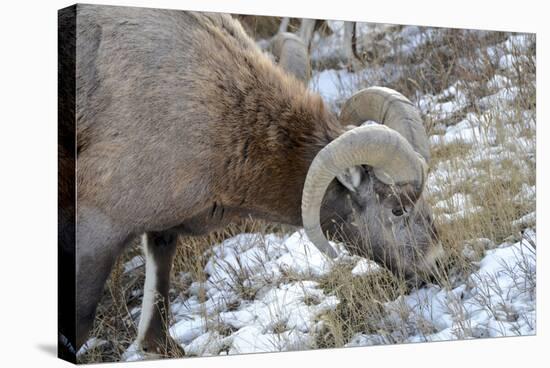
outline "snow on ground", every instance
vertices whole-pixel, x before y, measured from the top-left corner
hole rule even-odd
[[[102,346],[108,345],[108,341],[94,337],[92,337],[85,342],[80,348],[77,352],[76,356],[79,358],[85,354],[85,353],[94,349],[100,348]]]
[[[287,237],[257,234],[241,234],[215,246],[205,270],[209,276],[205,283],[192,285],[187,296],[179,298],[171,304],[175,322],[170,329],[170,335],[185,349],[186,354],[202,356],[309,349],[313,346],[314,333],[323,326],[318,317],[337,306],[340,301],[336,296],[324,294],[316,281],[304,279],[324,275],[334,265],[320,254],[301,230]],[[359,346],[401,342],[418,342],[483,337],[526,335],[535,334],[535,297],[532,285],[535,281],[535,231],[527,229],[522,240],[513,244],[504,243],[496,247],[486,239],[478,241],[486,247],[484,258],[477,262],[478,268],[465,282],[455,285],[452,291],[432,284],[384,305],[388,316],[380,324],[406,325],[410,333],[406,336],[398,335],[372,335],[357,334],[345,346]],[[354,276],[365,277],[370,273],[379,271],[380,266],[364,258],[354,257],[356,263],[351,272]],[[143,358],[133,344],[123,358],[129,361]],[[303,278],[298,281],[287,281],[290,271]],[[340,250],[340,256],[335,262],[349,261],[350,257]],[[206,300],[200,301],[201,289],[206,295]],[[89,344],[93,345],[100,342],[90,340]],[[425,326],[430,326],[428,335]]]
[[[433,285],[419,289],[384,305],[389,316],[381,324],[405,325],[412,332],[404,337],[401,331],[386,335],[374,335],[356,334],[346,346],[361,346],[400,342],[421,342],[451,340],[471,338],[528,335],[534,334],[536,317],[534,288],[535,278],[535,250],[530,241],[534,239],[535,232],[527,229],[524,239],[513,244],[503,243],[496,248],[486,250],[485,255],[478,264],[480,268],[465,281],[450,290]]]
[[[222,353],[234,354],[304,349],[311,345],[312,335],[316,327],[316,317],[336,307],[339,302],[335,296],[325,294],[319,287],[318,282],[310,280],[327,274],[333,265],[307,238],[304,232],[300,230],[288,236],[253,234],[241,234],[213,247],[210,257],[204,269],[209,278],[203,283],[195,282],[190,286],[186,297],[180,297],[172,303],[171,308],[176,322],[170,327],[170,335],[184,347],[187,355],[215,355]],[[376,271],[376,265],[370,265],[370,261],[352,257],[340,249],[342,257],[359,260],[357,273],[363,274]],[[125,355],[125,360],[135,360],[141,357],[133,345]],[[200,300],[203,292],[207,300]],[[224,336],[218,331],[226,331]]]
[[[435,209],[439,209],[443,212],[440,216],[440,221],[445,221],[447,222],[452,221],[458,218],[463,218],[468,216],[474,213],[481,211],[481,207],[474,205],[472,201],[471,196],[459,192],[454,194],[448,199],[437,202],[434,206]]]
[[[524,239],[513,244],[503,243],[496,248],[487,250],[479,263],[479,269],[475,272],[463,283],[449,290],[436,286],[425,287],[385,305],[386,309],[390,312],[388,319],[394,319],[394,323],[407,325],[414,331],[419,331],[418,326],[430,326],[431,332],[413,333],[407,336],[385,336],[357,334],[347,346],[374,345],[391,342],[417,342],[451,340],[469,338],[531,335],[535,333],[535,322],[536,318],[535,307],[535,249],[531,243],[535,235],[534,231],[529,229],[525,231]],[[411,320],[401,320],[405,310],[415,317]]]
[[[380,266],[369,260],[348,254],[340,245],[333,244],[340,255],[335,261],[329,261],[320,253],[301,230],[289,235],[242,234],[226,240],[208,251],[209,258],[204,269],[208,279],[192,282],[187,293],[181,292],[171,306],[173,318],[170,334],[185,350],[186,354],[202,356],[305,349],[314,347],[315,334],[322,326],[321,315],[336,309],[341,300],[320,288],[319,278],[328,274],[337,263],[352,264],[350,271],[354,277],[366,277],[381,270]],[[523,230],[522,240],[495,245],[490,239],[473,239],[464,248],[465,258],[471,260],[474,271],[466,279],[456,280],[450,288],[432,285],[425,286],[384,305],[386,317],[380,321],[380,334],[357,333],[345,346],[359,346],[406,342],[416,342],[535,334],[535,211],[516,218],[513,225]],[[458,81],[437,95],[413,96],[422,113],[437,123],[430,138],[431,147],[453,144],[463,144],[471,147],[460,159],[471,164],[458,166],[450,160],[440,162],[432,168],[427,185],[429,194],[438,197],[434,207],[439,213],[439,221],[451,221],[480,211],[468,193],[447,190],[451,181],[455,186],[484,174],[478,165],[487,159],[499,166],[508,160],[521,163],[535,160],[535,141],[520,129],[535,129],[535,111],[524,111],[518,115],[510,114],[508,109],[520,93],[505,72],[516,67],[519,60],[512,51],[530,48],[531,39],[521,35],[512,35],[498,47],[491,47],[486,51],[500,69],[486,84],[488,94],[479,99],[480,113],[465,111],[468,105],[463,82]],[[390,64],[381,69],[368,68],[351,73],[343,67],[314,72],[309,88],[320,93],[335,112],[344,100],[375,73],[384,75],[389,81],[400,77],[399,68]],[[342,22],[329,22],[334,35],[321,39],[317,35],[313,42],[313,61],[341,57]],[[401,49],[390,51],[409,55],[434,35],[415,26],[405,26],[396,35],[404,40]],[[525,182],[513,200],[517,204],[529,204],[534,211],[535,186]],[[125,271],[130,272],[143,265],[143,258],[137,257],[125,264]],[[124,356],[125,361],[143,358],[133,344]],[[361,24],[360,32],[382,32],[375,26]],[[139,311],[133,311],[134,320],[139,321]],[[191,274],[181,274],[181,279],[189,279]],[[497,129],[497,124],[505,125],[507,129]],[[88,346],[102,341],[89,340]],[[387,326],[401,326],[406,328],[392,329]]]

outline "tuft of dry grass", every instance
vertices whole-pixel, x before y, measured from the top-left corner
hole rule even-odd
[[[329,312],[321,317],[323,327],[316,336],[315,348],[343,347],[358,331],[368,333],[383,333],[379,324],[385,315],[384,303],[392,301],[407,291],[408,287],[406,281],[397,277],[387,270],[364,276],[354,276],[351,272],[352,267],[340,266],[334,268],[330,274],[320,280],[321,286],[327,294],[335,294],[341,301],[334,312]]]

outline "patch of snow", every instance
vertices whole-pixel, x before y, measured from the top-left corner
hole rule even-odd
[[[303,231],[298,231],[293,234],[285,241],[284,246],[288,251],[276,260],[276,264],[281,268],[298,274],[316,276],[318,277],[327,274],[331,268],[331,264],[324,254],[320,252],[318,248],[311,243]]]
[[[534,201],[536,197],[536,189],[534,185],[532,186],[527,185],[529,184],[523,183],[521,188],[519,192],[515,195],[513,199],[514,201],[519,203],[524,202]]]
[[[467,143],[474,143],[481,142],[486,139],[487,136],[480,126],[467,119],[464,119],[456,125],[449,127],[444,135],[438,135],[430,136],[429,140],[431,144],[436,145],[440,145],[454,143],[458,142]]]
[[[352,270],[351,273],[355,276],[363,276],[368,275],[374,273],[380,272],[381,268],[377,263],[367,259],[361,259]]]
[[[499,60],[498,65],[500,69],[512,69],[519,65],[520,63],[524,63],[528,61],[528,58],[524,55],[508,54],[504,54],[506,55],[501,56]]]
[[[514,52],[523,53],[527,51],[529,47],[531,47],[534,42],[534,36],[527,34],[518,34],[510,36],[505,42],[504,45],[506,49],[510,52]]]
[[[512,224],[517,227],[522,227],[531,226],[535,225],[536,221],[536,214],[535,212],[531,212],[527,214],[518,219],[513,221]]]
[[[145,357],[144,353],[139,349],[136,342],[133,342],[126,350],[122,355],[121,358],[122,360],[127,362],[138,361],[143,360]]]
[[[518,87],[510,87],[506,88],[502,88],[496,93],[492,95],[486,96],[480,99],[478,103],[480,107],[485,108],[489,108],[495,106],[499,106],[504,103],[509,103],[513,101],[517,98],[519,91]]]
[[[471,196],[459,192],[454,194],[446,200],[436,203],[434,207],[443,210],[447,212],[452,212],[470,207],[472,207],[472,201]]]
[[[434,206],[434,208],[445,212],[440,215],[440,218],[446,222],[455,221],[453,220],[464,218],[478,212],[482,210],[482,208],[473,204],[471,196],[461,193],[455,193],[449,198],[445,200],[437,202]]]
[[[127,273],[133,271],[136,269],[145,265],[145,261],[142,255],[137,255],[124,264],[124,271],[122,272]]]
[[[186,355],[193,356],[208,356],[219,355],[223,348],[228,346],[231,342],[230,338],[221,336],[218,332],[215,331],[211,332],[207,332],[197,337],[188,344],[184,346],[184,350]]]
[[[77,352],[76,357],[80,357],[89,351],[96,349],[108,344],[108,341],[94,337],[92,337],[86,341],[80,348]]]
[[[183,344],[187,344],[202,334],[206,332],[206,322],[202,316],[189,316],[180,320],[176,323],[170,327],[169,332],[172,338],[178,342]]]
[[[434,30],[429,28],[423,28],[416,26],[405,26],[400,33],[401,38],[406,41],[400,45],[400,50],[403,56],[410,56],[420,47],[424,45],[428,42],[434,40]]]
[[[337,101],[340,99],[347,98],[348,91],[354,91],[356,90],[355,86],[360,78],[357,74],[349,72],[346,70],[341,69],[337,70],[333,69],[326,69],[313,75],[309,83],[309,88],[314,91],[318,92],[324,99],[330,103],[332,101]]]
[[[258,353],[265,352],[286,351],[308,349],[311,345],[312,337],[299,331],[286,331],[282,333],[263,333],[261,328],[254,326],[246,326],[235,333],[232,339],[232,345],[228,354]]]
[[[498,90],[510,87],[511,83],[510,79],[504,76],[497,74],[495,74],[487,83],[487,87],[492,90]]]
[[[374,334],[368,335],[360,333],[353,336],[349,342],[344,347],[351,347],[370,346],[386,344],[391,343],[386,340],[383,336]]]

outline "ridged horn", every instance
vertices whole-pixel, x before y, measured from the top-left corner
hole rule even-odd
[[[428,163],[430,159],[429,144],[426,132],[420,116],[417,110],[411,102],[404,96],[400,93],[392,89],[383,87],[372,87],[361,90],[348,99],[342,108],[339,119],[343,125],[360,125],[366,121],[369,120],[382,124],[400,133],[410,144],[424,159]]]

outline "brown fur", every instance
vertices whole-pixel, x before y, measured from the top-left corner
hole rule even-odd
[[[180,225],[204,211],[216,207],[247,212],[272,220],[299,225],[301,190],[309,164],[317,152],[342,131],[336,119],[326,110],[320,97],[307,91],[304,86],[286,75],[256,48],[237,22],[227,15],[112,8],[84,7],[80,13],[81,20],[95,15],[94,28],[101,20],[101,47],[96,51],[108,59],[94,65],[102,79],[79,80],[82,90],[93,89],[93,95],[78,96],[78,198],[81,203],[96,207],[134,234],[148,230],[162,230]],[[142,37],[146,47],[152,37],[150,29],[158,31],[160,39],[150,45],[151,49],[129,47],[131,40]],[[163,52],[164,47],[171,47],[164,59],[152,60],[148,53]],[[79,30],[83,44],[89,37],[89,30],[85,20]],[[141,27],[125,26],[134,22]]]

